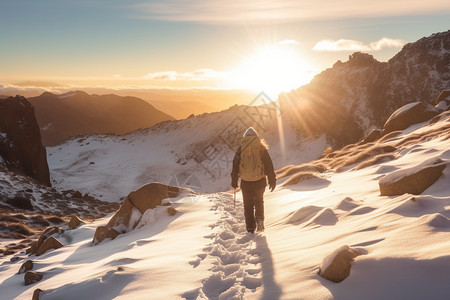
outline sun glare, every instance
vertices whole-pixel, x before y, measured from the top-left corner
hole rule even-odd
[[[272,46],[263,49],[246,59],[237,69],[230,73],[230,80],[233,87],[259,91],[263,91],[271,97],[276,98],[280,92],[289,91],[308,83],[315,75],[306,62],[297,54],[288,47]]]

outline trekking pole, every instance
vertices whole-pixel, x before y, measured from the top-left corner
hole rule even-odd
[[[234,189],[234,208],[235,210],[236,196],[236,189]]]

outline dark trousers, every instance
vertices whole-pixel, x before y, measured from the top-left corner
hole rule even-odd
[[[263,197],[266,185],[266,181],[264,177],[263,179],[256,181],[245,181],[241,180],[241,188],[243,197],[244,207],[244,212],[246,224],[247,231],[254,231],[256,228],[256,222],[260,220],[264,220],[264,204]]]

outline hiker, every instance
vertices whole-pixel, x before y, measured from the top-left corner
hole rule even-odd
[[[264,141],[259,138],[258,134],[253,127],[249,127],[245,132],[243,136],[243,140],[241,145],[238,149],[233,160],[233,167],[231,175],[232,180],[231,185],[235,190],[238,186],[238,177],[242,178],[240,186],[242,191],[244,206],[244,211],[247,231],[251,233],[264,231],[264,206],[263,197],[266,185],[266,175],[268,178],[270,192],[274,190],[276,186],[276,177],[272,161],[269,155]]]

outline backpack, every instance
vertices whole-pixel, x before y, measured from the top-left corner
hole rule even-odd
[[[239,171],[239,175],[242,180],[247,181],[256,181],[261,179],[265,177],[263,164],[262,159],[262,153],[265,148],[261,143],[258,137],[254,136],[248,136],[243,139],[241,146],[241,153]]]

